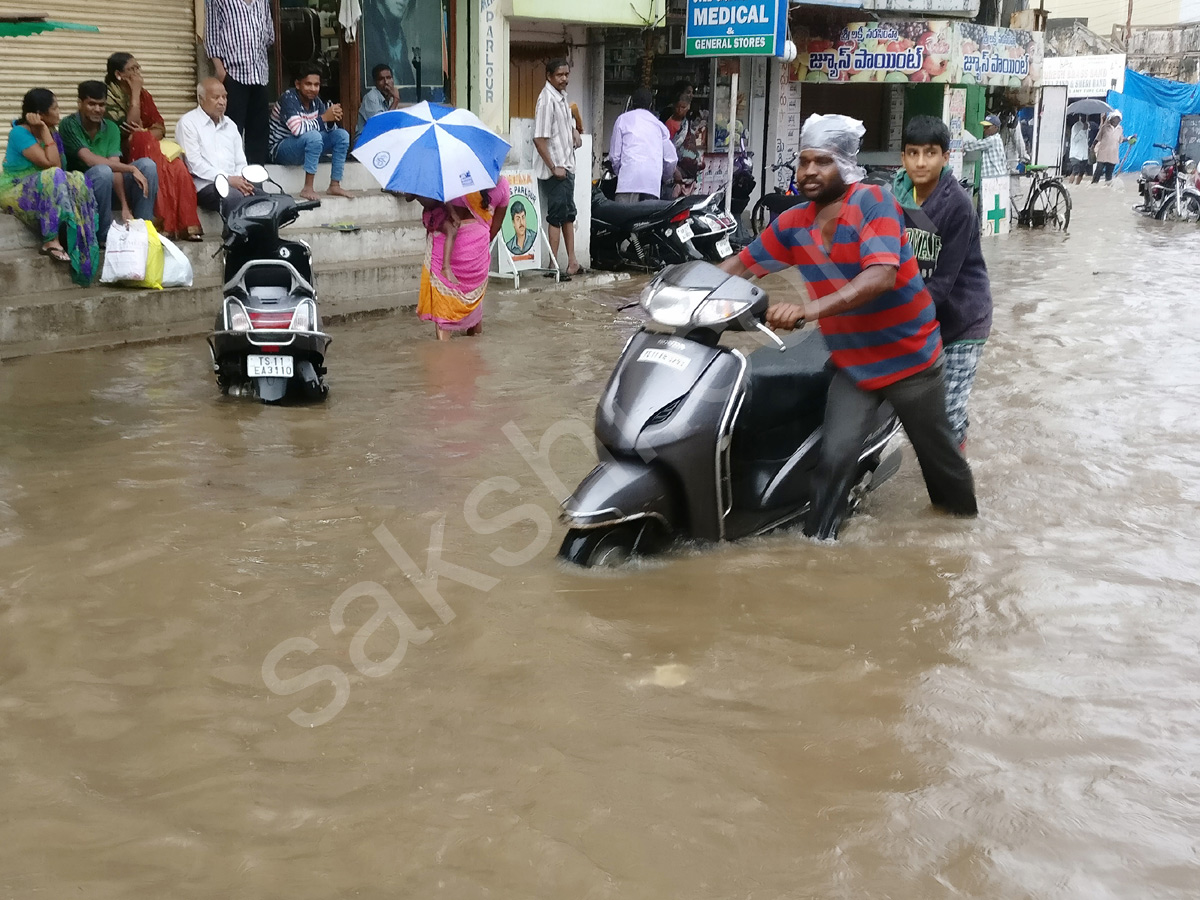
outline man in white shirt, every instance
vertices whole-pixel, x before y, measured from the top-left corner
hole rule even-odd
[[[216,211],[220,209],[221,199],[213,184],[218,174],[226,175],[232,190],[248,196],[254,192],[254,185],[242,178],[240,174],[247,164],[241,136],[234,121],[225,115],[227,103],[227,92],[222,82],[215,78],[207,78],[197,86],[198,107],[183,115],[176,125],[175,141],[184,149],[186,165],[193,177],[199,205],[203,208]]]
[[[667,127],[650,111],[653,101],[651,89],[640,86],[632,95],[629,110],[616,119],[610,142],[609,156],[618,178],[616,199],[621,202],[637,202],[641,200],[658,200],[662,192],[662,184],[673,176],[678,158]]]
[[[1089,130],[1084,116],[1080,115],[1076,119],[1070,131],[1070,140],[1068,154],[1068,169],[1066,173],[1068,180],[1075,184],[1080,184],[1086,172],[1089,154]]]
[[[568,278],[581,270],[575,254],[574,225],[577,213],[574,197],[575,152],[582,144],[566,95],[571,68],[566,59],[551,59],[546,65],[546,83],[538,99],[535,114],[534,143],[537,154],[534,164],[540,191],[545,200],[547,226],[552,258],[556,266],[560,232],[564,239],[568,260],[564,276]]]

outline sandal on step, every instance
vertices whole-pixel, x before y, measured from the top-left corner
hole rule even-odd
[[[70,262],[70,256],[62,247],[44,247],[39,250],[39,254],[53,259],[60,262]]]

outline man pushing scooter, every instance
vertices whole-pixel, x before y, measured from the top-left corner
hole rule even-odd
[[[797,180],[805,202],[785,212],[749,246],[720,266],[731,274],[760,276],[794,267],[805,285],[795,303],[779,303],[768,310],[767,322],[774,329],[794,329],[799,323],[816,321],[828,345],[835,373],[827,397],[824,435],[805,534],[823,539],[835,538],[846,512],[859,452],[882,402],[892,404],[916,453],[932,504],[955,515],[973,516],[978,513],[971,471],[957,444],[947,417],[941,340],[932,300],[919,275],[918,265],[906,238],[903,213],[893,196],[880,187],[860,184],[865,173],[855,162],[865,128],[861,122],[841,115],[811,116],[803,126]]]

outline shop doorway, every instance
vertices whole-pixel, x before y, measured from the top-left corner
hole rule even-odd
[[[545,64],[555,57],[570,58],[566,44],[515,43],[510,46],[510,118],[532,119],[535,115],[537,99],[546,82]]]
[[[839,114],[848,115],[861,120],[866,129],[861,148],[863,152],[887,151],[889,111],[887,84],[834,84],[804,83],[802,91],[802,109],[805,120],[811,114]],[[940,108],[937,114],[940,119]]]
[[[359,33],[361,41],[359,73],[364,91],[372,86],[370,72],[378,64],[387,64],[391,69],[403,103],[426,101],[441,103],[452,102],[451,66],[455,9],[454,0],[364,0]]]
[[[311,64],[321,68],[322,80],[321,98],[330,103],[340,103],[343,62],[336,28],[339,0],[279,0],[277,13],[278,81],[274,91],[277,95],[293,85],[296,71],[302,65]]]

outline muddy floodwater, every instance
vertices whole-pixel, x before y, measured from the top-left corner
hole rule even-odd
[[[720,900],[794,898],[1118,900],[1195,897],[1200,891],[1199,345],[1200,230],[1136,220],[1131,191],[1078,187],[1071,235],[1017,234],[987,244],[997,313],[971,406],[970,449],[983,515],[966,523],[931,512],[912,456],[829,546],[786,533],[601,575],[559,566],[557,499],[591,468],[587,434],[596,398],[637,318],[617,308],[637,294],[637,284],[489,297],[483,337],[438,345],[410,313],[333,327],[328,404],[277,409],[217,396],[203,340],[17,360],[0,370],[0,898],[287,898]]]

